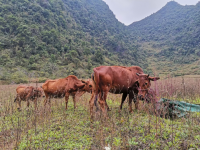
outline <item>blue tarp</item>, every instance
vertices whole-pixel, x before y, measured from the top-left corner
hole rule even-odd
[[[182,101],[168,100],[170,99],[161,98],[157,104],[157,109],[158,111],[166,113],[170,115],[174,115],[178,117],[182,117],[188,114],[188,112],[200,112],[200,106],[199,104],[195,104],[187,103]]]

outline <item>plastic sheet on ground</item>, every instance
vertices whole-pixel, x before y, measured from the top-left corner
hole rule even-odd
[[[163,113],[168,114],[171,116],[183,117],[189,113],[190,112],[200,112],[200,105],[198,104],[194,104],[188,103],[181,101],[171,100],[163,98],[161,98],[157,103],[157,107],[156,105],[157,111],[158,111],[162,113],[163,115]]]

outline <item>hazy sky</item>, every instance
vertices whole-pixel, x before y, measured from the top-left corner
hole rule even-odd
[[[113,12],[118,20],[126,25],[128,25],[136,21],[142,20],[144,18],[156,12],[166,5],[167,1],[168,2],[172,0],[102,0],[105,1],[109,6],[109,7]],[[182,5],[194,5],[200,0],[174,0],[177,2]]]

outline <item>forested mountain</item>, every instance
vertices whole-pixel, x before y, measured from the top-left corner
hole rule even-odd
[[[106,3],[101,0],[0,0],[0,80],[4,80],[13,81],[17,83],[26,81],[30,78],[40,78],[40,80],[47,78],[53,78],[64,77],[73,74],[81,78],[89,78],[93,68],[100,65],[138,65],[147,66],[143,61],[143,59],[137,59],[143,57],[142,52],[138,52],[137,48],[132,41],[129,41],[129,36],[125,26],[116,19],[114,15],[110,10]]]
[[[200,52],[200,3],[194,6],[184,6],[172,1],[155,13],[140,21],[132,23],[130,26],[126,26],[118,21],[104,1],[100,0],[0,0],[0,80],[4,80],[17,83],[27,81],[31,78],[38,78],[43,81],[47,78],[55,78],[64,77],[73,74],[81,78],[89,78],[93,68],[100,65],[124,65],[129,66],[134,65],[138,65],[142,67],[146,73],[154,73],[181,75],[184,74],[200,74],[199,62]]]
[[[200,2],[195,5],[189,5],[183,6],[173,1],[170,1],[162,8],[157,12],[151,15],[140,21],[132,23],[128,28],[132,33],[134,42],[136,41],[141,44],[141,47],[148,52],[152,57],[151,62],[157,61],[157,66],[156,64],[158,70],[166,70],[166,73],[173,72],[180,72],[177,74],[195,74],[200,73],[199,68],[200,46]]]

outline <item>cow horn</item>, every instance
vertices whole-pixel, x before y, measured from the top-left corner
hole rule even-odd
[[[149,77],[149,74],[146,76]]]
[[[136,73],[137,76],[140,76],[139,73]]]

